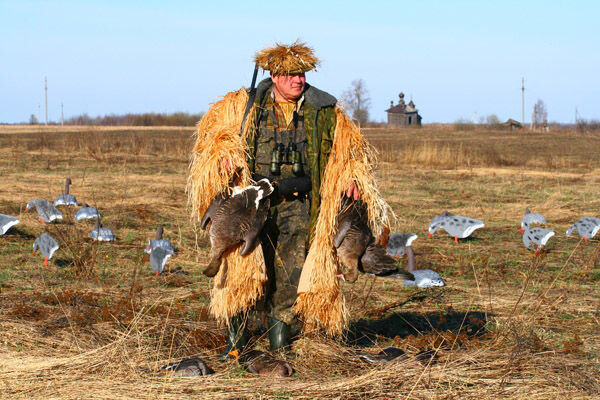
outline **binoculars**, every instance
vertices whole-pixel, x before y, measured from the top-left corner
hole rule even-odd
[[[295,143],[290,143],[287,147],[282,143],[277,143],[273,149],[272,154],[272,158],[270,168],[270,173],[275,176],[281,175],[281,164],[292,165],[292,171],[295,176],[299,176],[304,174],[300,151],[298,151]]]

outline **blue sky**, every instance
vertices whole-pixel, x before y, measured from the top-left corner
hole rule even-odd
[[[65,118],[83,113],[95,115],[149,112],[204,112],[220,95],[250,84],[254,52],[277,41],[287,43],[299,38],[309,43],[323,62],[319,71],[307,74],[308,82],[339,97],[354,79],[363,78],[371,96],[371,118],[382,122],[391,100],[397,101],[400,90],[415,102],[426,123],[451,121],[495,114],[501,119],[521,119],[521,77],[525,77],[526,119],[530,119],[533,104],[540,98],[545,102],[550,121],[573,122],[575,106],[585,119],[600,119],[600,31],[597,20],[600,13],[600,1],[389,1],[353,2],[345,1],[259,2],[225,1],[206,4],[196,1],[0,1],[0,123],[27,121],[41,103],[43,119],[43,78],[48,77],[49,119],[60,120],[60,104],[64,102]]]

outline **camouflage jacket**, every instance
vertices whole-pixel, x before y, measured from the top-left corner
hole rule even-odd
[[[306,83],[302,105],[304,114],[304,128],[306,132],[308,144],[307,158],[310,170],[312,187],[311,196],[310,229],[310,238],[312,239],[321,201],[320,194],[320,183],[332,149],[335,132],[336,122],[335,106],[337,102],[335,97]],[[254,161],[256,156],[258,123],[261,119],[261,105],[272,84],[271,78],[267,78],[260,82],[257,88],[252,119],[256,123],[249,128],[248,140],[249,154],[248,164],[251,172],[255,172],[255,165]]]

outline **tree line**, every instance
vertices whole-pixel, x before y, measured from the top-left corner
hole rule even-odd
[[[170,113],[172,114],[162,113],[150,113],[134,114],[130,113],[121,115],[112,114],[102,116],[92,117],[85,113],[80,115],[65,119],[64,124],[69,125],[120,126],[194,126],[202,117],[204,113],[199,113],[193,114],[182,112]],[[38,124],[37,118],[32,115],[29,122],[32,124]]]

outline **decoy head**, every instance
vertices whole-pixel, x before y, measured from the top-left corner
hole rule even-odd
[[[157,240],[161,240],[162,238],[163,232],[163,228],[162,226],[158,226],[156,231],[156,235],[155,239]]]

